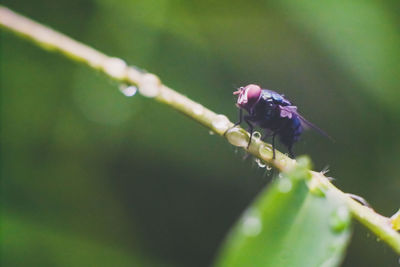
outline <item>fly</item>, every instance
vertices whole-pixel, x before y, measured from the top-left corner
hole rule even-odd
[[[308,121],[298,113],[297,106],[294,105],[282,95],[274,91],[266,89],[263,89],[259,86],[254,84],[250,84],[244,87],[241,87],[232,94],[238,95],[236,106],[239,108],[239,121],[234,125],[236,126],[242,123],[243,120],[249,125],[250,138],[247,148],[251,144],[254,125],[256,125],[265,130],[265,137],[272,136],[273,159],[275,159],[275,137],[278,136],[282,144],[283,144],[287,147],[290,157],[294,159],[293,146],[299,139],[305,128],[313,128],[323,135],[330,137],[320,129]],[[243,115],[243,110],[247,111],[248,115]]]

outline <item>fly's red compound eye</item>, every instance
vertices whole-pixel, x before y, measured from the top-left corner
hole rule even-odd
[[[251,84],[247,86],[246,85],[245,89],[247,93],[247,101],[250,103],[255,104],[259,99],[261,94],[261,90],[260,86],[252,84]]]
[[[237,101],[237,105],[242,108],[249,109],[250,109],[259,101],[261,94],[262,89],[257,85],[251,84],[244,87],[240,87],[236,92],[235,90],[234,95],[239,95]]]

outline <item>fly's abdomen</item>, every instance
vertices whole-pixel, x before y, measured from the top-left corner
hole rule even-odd
[[[287,121],[285,125],[279,132],[280,139],[283,144],[291,148],[293,144],[298,141],[303,131],[303,127],[302,127],[300,119],[296,116],[293,116],[292,118]]]

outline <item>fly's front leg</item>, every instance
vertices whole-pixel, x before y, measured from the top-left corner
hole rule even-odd
[[[237,126],[238,125],[242,123],[243,116],[243,112],[241,108],[239,108],[239,121],[235,123],[233,127],[232,128]]]
[[[292,150],[292,144],[288,146],[289,157],[293,159],[295,158],[294,154]]]
[[[251,116],[246,115],[245,117],[244,115],[244,121],[248,124],[249,128],[248,130],[250,133],[250,137],[249,142],[247,146],[247,150],[248,149],[250,145],[252,140],[252,136],[254,129],[254,128],[250,121]]]
[[[239,108],[239,121],[237,122],[231,127],[224,132],[224,136],[225,136],[227,132],[231,130],[232,128],[236,127],[236,126],[241,124],[243,119],[243,113],[241,108]]]

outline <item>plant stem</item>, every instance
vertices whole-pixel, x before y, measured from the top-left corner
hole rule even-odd
[[[158,101],[164,103],[188,116],[221,136],[225,136],[231,144],[242,147],[250,153],[266,162],[281,171],[289,170],[297,164],[295,160],[289,158],[280,152],[276,150],[276,159],[272,160],[272,152],[271,145],[258,140],[253,140],[249,148],[245,148],[249,139],[249,134],[241,128],[236,128],[229,130],[233,125],[225,115],[217,114],[162,84],[156,75],[144,72],[137,68],[128,66],[122,59],[110,57],[90,47],[16,13],[0,5],[0,26],[15,34],[32,41],[44,49],[58,52],[75,61],[81,62],[119,82],[139,86],[139,92],[148,97],[153,97]],[[354,217],[400,254],[400,234],[393,228],[390,218],[385,217],[362,205],[337,188],[321,173],[311,171],[312,177],[309,186],[332,191],[340,198],[345,199],[348,207]]]

